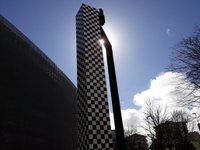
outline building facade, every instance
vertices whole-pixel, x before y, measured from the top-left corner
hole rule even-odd
[[[65,150],[67,149],[72,150],[76,149],[76,108],[76,88],[68,78],[45,54],[24,35],[3,17],[0,15],[0,69],[1,67],[0,79],[0,149],[5,150]]]
[[[137,133],[130,135],[126,137],[126,142],[128,149],[129,150],[148,150],[148,146],[146,136],[139,134],[135,134]]]
[[[153,140],[150,149],[153,150],[171,149],[178,150],[194,150],[194,148],[191,142],[189,141],[188,140],[188,135],[189,135],[187,127],[187,122],[182,121],[180,122],[167,121],[165,122],[160,124],[155,128],[156,134],[156,139]]]
[[[110,124],[109,111],[106,85],[104,65],[102,48],[99,41],[100,37],[100,25],[99,12],[98,10],[87,5],[83,4],[79,10],[76,16],[76,29],[77,51],[77,76],[78,80],[77,93],[77,102],[78,124],[78,149],[83,150],[112,150],[112,136]]]

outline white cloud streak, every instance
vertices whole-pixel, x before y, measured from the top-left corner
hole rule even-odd
[[[170,27],[166,28],[166,33],[168,37],[172,37],[175,36],[175,31],[174,27],[170,28],[168,28]]]

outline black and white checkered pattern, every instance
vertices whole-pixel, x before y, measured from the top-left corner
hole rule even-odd
[[[110,125],[109,110],[108,105],[106,84],[102,48],[99,42],[100,36],[99,14],[98,10],[87,5],[83,4],[80,9],[76,17],[77,54],[77,63],[78,85],[77,111],[78,113],[78,150],[112,150],[112,135]]]

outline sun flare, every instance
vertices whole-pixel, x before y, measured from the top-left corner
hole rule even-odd
[[[101,45],[104,45],[104,42],[106,42],[102,39],[99,40],[99,41]]]

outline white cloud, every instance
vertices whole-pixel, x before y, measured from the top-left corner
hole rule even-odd
[[[137,123],[141,122],[140,113],[139,114],[138,110],[134,109],[124,109],[126,110],[122,110],[122,114],[124,125],[125,123],[125,128],[138,128],[136,127],[140,124]]]
[[[121,110],[123,120],[124,128],[128,129],[131,128],[135,128],[140,124],[138,124],[140,121],[141,120],[140,115],[138,111],[139,110],[137,110],[133,108],[131,109],[129,109]],[[114,126],[113,113],[110,113],[111,121],[111,126],[113,130]]]
[[[133,98],[133,103],[141,107],[139,108],[141,109],[134,109],[134,108],[122,110],[122,114],[123,122],[125,129],[130,128],[137,128],[140,132],[144,132],[141,130],[143,130],[142,126],[144,125],[143,118],[143,111],[145,108],[145,101],[149,99],[151,100],[154,105],[159,104],[168,107],[168,111],[169,113],[174,111],[175,110],[184,110],[191,114],[194,112],[197,112],[197,108],[187,109],[189,108],[183,108],[178,106],[176,101],[185,93],[181,92],[176,92],[176,85],[180,83],[182,83],[182,79],[185,79],[185,75],[183,74],[178,73],[174,72],[164,72],[166,73],[161,73],[154,79],[150,81],[150,85],[149,88],[134,95]],[[113,130],[114,128],[113,114],[111,113],[110,112],[111,117],[111,124]],[[188,86],[188,82],[186,82],[181,86]]]
[[[166,28],[166,33],[168,37],[172,37],[175,36],[175,30],[174,32],[175,28],[173,25],[172,27],[170,27]]]
[[[123,121],[124,128],[125,130],[130,129],[137,129],[139,133],[140,132],[141,132],[142,115],[142,113],[140,111],[133,108],[131,109],[127,109],[121,110],[122,117]],[[111,123],[111,127],[112,129],[116,128],[114,126],[114,122],[113,113],[110,113]]]
[[[175,93],[177,83],[180,83],[182,79],[184,76],[183,74],[172,72],[167,72],[159,74],[155,79],[154,79],[150,81],[150,85],[149,89],[146,90],[141,92],[134,95],[133,102],[137,105],[143,107],[144,107],[145,103],[145,101],[149,99],[153,100],[154,103],[160,103],[163,105],[167,105],[171,107],[176,107],[176,101],[179,97],[180,96]]]
[[[166,29],[166,33],[169,37],[171,33],[171,29],[169,28]]]

